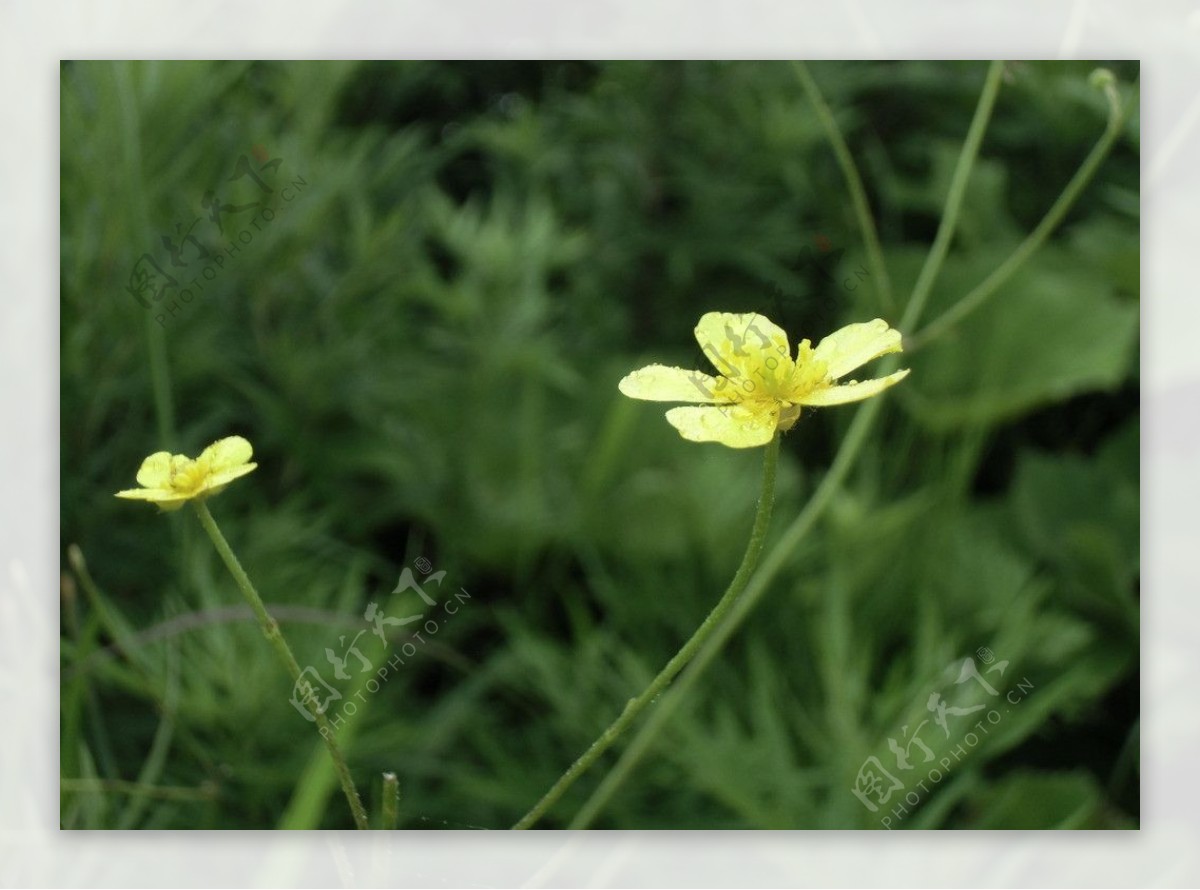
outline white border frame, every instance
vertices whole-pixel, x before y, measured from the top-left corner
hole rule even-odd
[[[1183,0],[1138,4],[1109,0],[1018,4],[880,0],[703,2],[632,0],[489,2],[212,2],[164,0],[40,3],[5,0],[0,7],[0,87],[3,97],[0,337],[0,396],[7,421],[0,445],[4,497],[0,549],[0,687],[7,719],[0,740],[0,884],[7,886],[662,886],[1193,886],[1199,881],[1196,752],[1200,750],[1200,716],[1190,686],[1200,674],[1195,643],[1200,567],[1191,557],[1200,525],[1200,449],[1192,435],[1200,393],[1200,300],[1193,299],[1200,113],[1200,7]],[[59,58],[632,57],[1141,58],[1142,64],[1144,312],[1143,369],[1147,394],[1144,446],[1143,830],[1104,836],[1081,832],[934,833],[660,832],[561,833],[399,832],[383,835],[195,832],[86,833],[57,830],[58,666],[58,451],[58,62]]]

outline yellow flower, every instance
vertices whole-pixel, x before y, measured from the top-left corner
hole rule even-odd
[[[868,399],[899,381],[910,372],[906,369],[878,379],[838,383],[846,374],[883,354],[902,351],[901,334],[881,319],[848,325],[824,338],[814,349],[808,339],[802,340],[793,359],[785,332],[760,314],[706,313],[694,330],[700,346],[720,373],[715,377],[700,372],[653,364],[623,377],[618,386],[624,395],[643,400],[703,403],[705,407],[677,407],[666,412],[666,417],[686,440],[717,443],[736,448],[766,445],[776,433],[793,427],[803,406],[822,407]]]
[[[254,470],[258,464],[249,462],[252,455],[252,445],[245,439],[237,435],[219,440],[208,447],[194,460],[183,455],[173,455],[165,451],[152,454],[143,461],[135,479],[143,488],[117,492],[116,497],[149,501],[156,504],[164,511],[178,510],[187,500],[203,498],[220,492],[232,481]]]

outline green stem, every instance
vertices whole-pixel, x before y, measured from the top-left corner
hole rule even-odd
[[[640,695],[630,700],[617,718],[570,767],[528,813],[514,825],[514,829],[530,829],[577,779],[605,752],[639,715],[691,661],[734,606],[749,582],[763,548],[774,501],[774,488],[779,449],[779,434],[765,447],[761,491],[751,534],[743,560],[725,593],[697,630]]]
[[[1109,99],[1109,118],[1104,132],[1069,183],[1038,225],[1006,260],[983,281],[953,306],[915,335],[911,341],[910,350],[919,349],[943,334],[979,308],[1042,246],[1059,225],[1096,173],[1121,132],[1128,110],[1119,100],[1114,88],[1110,86],[1105,89]]]
[[[137,650],[138,646],[135,640],[127,631],[126,627],[117,621],[108,607],[105,599],[91,575],[81,549],[77,544],[70,544],[67,549],[68,560],[85,592],[89,605],[95,613],[100,626],[117,646],[121,654],[139,667],[143,667]]]
[[[1003,61],[992,61],[989,67],[983,90],[956,165],[936,236],[905,310],[905,320],[910,323],[920,316],[942,265],[957,226],[959,215],[972,168],[989,121],[999,89],[1004,66]],[[907,325],[902,322],[901,330],[908,330]]]
[[[381,824],[381,830],[396,830],[398,819],[400,793],[397,775],[393,772],[384,772],[383,777]]]
[[[833,115],[805,64],[801,62],[794,62],[795,71],[808,98],[813,105],[825,131],[848,188],[866,249],[872,277],[876,281],[882,309],[890,313],[894,304],[890,281],[883,258],[881,246],[861,178],[855,163]]]
[[[219,528],[203,500],[192,500],[193,505],[201,523],[236,583],[253,610],[265,635],[270,642],[294,682],[300,679],[302,671],[282,633],[277,622],[269,613],[249,578]],[[324,741],[337,772],[358,829],[369,829],[368,818],[344,758],[337,744],[332,728],[323,714],[313,707],[312,712],[316,720],[320,736]]]
[[[138,63],[118,61],[112,64],[121,119],[123,176],[125,180],[123,192],[127,198],[130,235],[140,239],[148,230],[147,212],[143,189],[140,118],[136,92],[130,72]],[[164,329],[154,320],[153,312],[148,309],[140,309],[146,339],[153,398],[160,448],[171,451],[175,446],[175,419]]]
[[[783,568],[787,560],[822,514],[847,475],[883,402],[877,399],[865,403],[858,411],[830,469],[804,508],[771,551],[725,619],[712,633],[682,676],[663,697],[616,764],[570,824],[571,829],[586,828],[631,772],[704,671],[767,589],[770,582]]]

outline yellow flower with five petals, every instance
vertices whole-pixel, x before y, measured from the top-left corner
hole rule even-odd
[[[209,446],[194,460],[184,455],[174,455],[165,451],[152,454],[143,461],[136,478],[142,488],[117,492],[116,497],[147,501],[157,504],[163,512],[177,510],[187,501],[206,497],[219,493],[232,481],[253,471],[258,465],[250,462],[252,447],[247,440],[239,436],[222,438]]]
[[[666,418],[686,440],[717,443],[736,448],[765,446],[777,432],[789,430],[799,418],[802,407],[823,407],[858,401],[874,396],[903,379],[909,372],[907,368],[878,379],[838,383],[845,375],[883,354],[902,351],[901,334],[881,319],[848,325],[822,339],[814,349],[808,339],[801,341],[793,358],[786,333],[762,315],[711,312],[704,315],[694,330],[699,344],[718,372],[718,376],[656,364],[634,371],[621,380],[618,387],[624,395],[643,400],[700,403],[703,407],[677,407],[666,412]]]

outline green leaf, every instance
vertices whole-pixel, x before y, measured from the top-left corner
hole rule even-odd
[[[1084,393],[1115,388],[1129,373],[1137,341],[1138,305],[1117,296],[1112,282],[1098,270],[1090,270],[1065,251],[1048,249],[1032,261],[976,313],[913,357],[911,383],[900,395],[911,410],[930,427],[941,430],[968,425],[1000,422],[1033,409]],[[972,263],[979,276],[974,280],[963,267],[947,277],[947,289],[939,302],[948,306],[946,295],[961,287],[960,295],[980,280],[998,259]]]
[[[1136,423],[1130,423],[1109,440],[1095,458],[1027,452],[1020,456],[1009,507],[1014,532],[1028,550],[1057,571],[1068,584],[1070,597],[1081,605],[1113,616],[1137,629],[1137,612],[1134,586],[1139,568],[1140,524]]]

